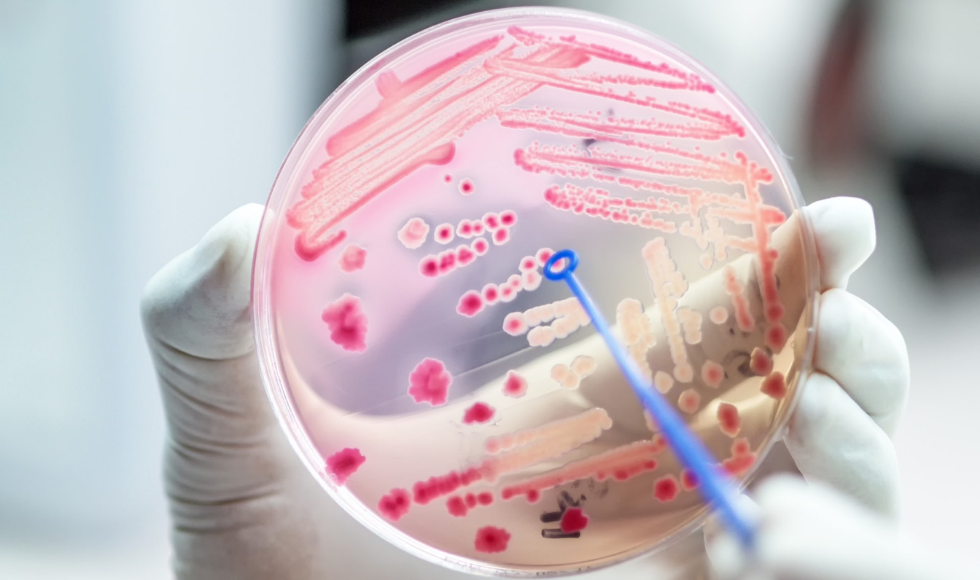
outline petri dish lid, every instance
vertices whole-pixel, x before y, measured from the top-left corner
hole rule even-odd
[[[270,194],[257,243],[253,276],[253,305],[259,362],[272,405],[295,450],[327,493],[363,525],[418,557],[459,570],[502,576],[558,575],[599,568],[660,549],[698,529],[708,513],[692,476],[678,463],[630,391],[584,313],[563,286],[541,279],[541,265],[555,250],[572,247],[582,258],[577,273],[655,388],[672,402],[727,470],[746,483],[783,431],[811,362],[817,268],[812,238],[794,179],[780,150],[743,104],[702,66],[666,42],[627,24],[577,10],[522,8],[479,13],[435,26],[393,46],[350,77],[316,112],[289,152]]]

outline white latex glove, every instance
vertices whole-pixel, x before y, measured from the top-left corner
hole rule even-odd
[[[796,477],[776,476],[759,485],[754,497],[758,504],[761,521],[752,555],[744,553],[735,538],[717,528],[714,521],[706,527],[707,547],[716,580],[954,580],[978,577],[977,569],[930,550],[900,535],[891,523],[863,508],[853,501],[821,484],[807,485]]]
[[[458,578],[462,575],[421,561],[379,539],[345,513],[319,487],[287,443],[273,415],[263,389],[254,347],[249,297],[252,254],[262,208],[254,205],[239,209],[214,227],[195,248],[175,259],[150,280],[142,300],[144,327],[160,381],[170,434],[165,454],[166,485],[171,505],[175,574],[183,579],[320,578]],[[882,513],[894,515],[897,502],[897,468],[889,435],[901,410],[908,384],[907,356],[901,336],[895,328],[866,304],[842,290],[850,274],[864,261],[874,248],[874,225],[869,205],[859,200],[838,198],[809,206],[821,264],[822,290],[815,374],[809,380],[788,434],[787,445],[805,476],[835,485]],[[651,577],[652,567],[643,561],[596,574],[605,577]]]

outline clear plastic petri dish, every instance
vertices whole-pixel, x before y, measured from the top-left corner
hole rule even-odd
[[[571,247],[581,258],[576,272],[639,365],[729,472],[745,483],[783,431],[811,359],[817,267],[811,236],[794,179],[777,146],[743,104],[702,66],[666,42],[627,24],[575,10],[524,8],[479,13],[432,27],[387,50],[348,79],[317,111],[287,156],[269,198],[255,254],[253,296],[257,346],[270,400],[292,444],[326,493],[372,531],[413,554],[448,567],[482,574],[520,576],[570,573],[602,567],[655,550],[696,530],[708,513],[694,479],[678,462],[638,403],[582,310],[564,285],[543,280],[541,266],[554,251]]]

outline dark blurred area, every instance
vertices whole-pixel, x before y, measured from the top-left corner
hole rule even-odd
[[[159,465],[165,422],[137,316],[140,291],[150,276],[172,257],[192,246],[210,226],[240,204],[265,201],[280,164],[307,118],[342,80],[389,46],[427,27],[468,13],[523,4],[504,0],[285,0],[264,3],[127,0],[0,0],[0,174],[3,178],[0,242],[4,266],[0,330],[0,578],[169,578],[167,524]],[[771,132],[791,162],[806,202],[837,195],[864,197],[875,209],[879,240],[875,255],[851,280],[849,289],[875,306],[903,331],[912,358],[913,388],[906,418],[896,440],[903,471],[906,529],[969,553],[980,513],[968,476],[949,480],[940,491],[934,476],[962,464],[963,448],[976,440],[971,410],[979,405],[973,347],[980,322],[980,106],[980,2],[973,0],[824,0],[816,3],[775,0],[552,0],[537,3],[594,11],[651,31],[701,61],[735,91]]]

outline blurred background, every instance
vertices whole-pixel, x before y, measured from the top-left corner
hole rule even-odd
[[[160,478],[164,425],[155,378],[141,334],[137,304],[143,284],[169,259],[192,246],[211,225],[240,204],[265,201],[278,167],[304,123],[341,80],[392,43],[441,20],[517,2],[430,0],[266,1],[0,0],[0,388],[0,578],[152,579],[169,577],[166,507]],[[974,357],[980,320],[980,71],[980,2],[966,0],[847,1],[786,2],[779,0],[572,0],[553,4],[591,10],[633,23],[669,40],[716,72],[755,111],[790,158],[807,202],[835,195],[862,196],[876,208],[879,249],[852,281],[851,289],[894,321],[907,337],[914,383],[907,413],[896,440],[902,467],[905,529],[972,558],[980,509],[969,476],[980,472],[963,458],[972,456],[980,389]]]

